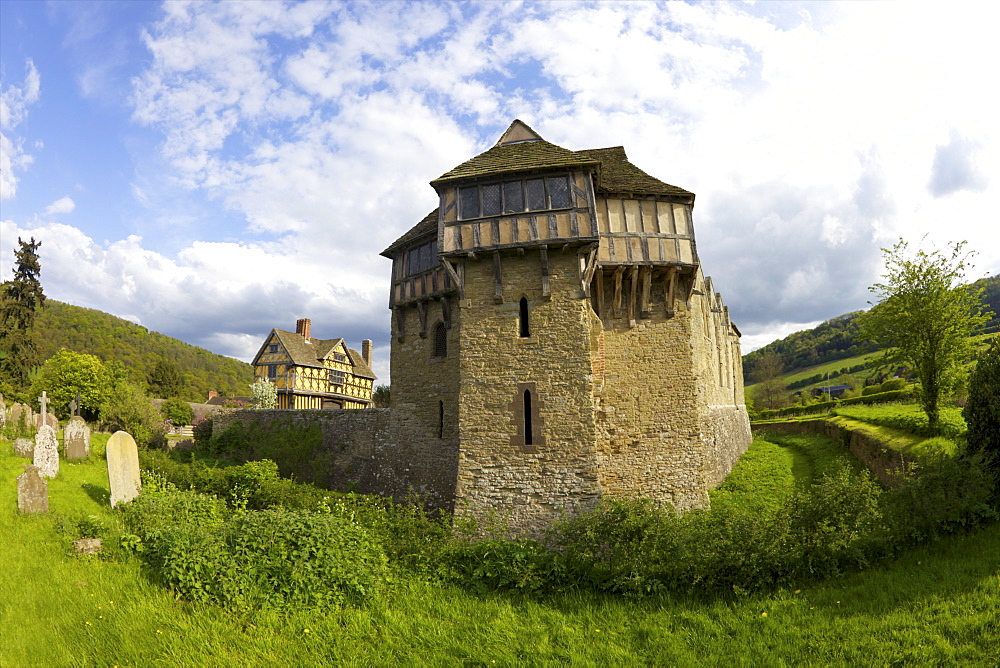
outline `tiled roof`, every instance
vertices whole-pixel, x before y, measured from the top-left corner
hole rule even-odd
[[[651,176],[631,163],[628,159],[623,146],[576,151],[577,153],[600,161],[601,167],[598,191],[610,193],[626,193],[690,197],[694,198],[694,194],[681,188],[665,183]]]
[[[298,333],[275,329],[274,333],[291,358],[293,363],[298,366],[323,367],[323,359],[344,339],[340,338],[326,340],[311,338],[309,343]],[[348,352],[348,358],[354,368],[352,372],[355,376],[373,379],[377,379],[369,365],[365,363],[363,356],[357,351],[345,347]]]
[[[400,237],[381,253],[382,256],[392,258],[393,251],[425,236],[429,236],[436,235],[439,208],[435,208],[416,225]]]
[[[515,172],[572,167],[597,166],[597,161],[593,158],[558,146],[543,140],[532,140],[520,142],[498,145],[465,162],[432,181],[431,185],[437,187],[449,181],[471,179],[479,177]]]

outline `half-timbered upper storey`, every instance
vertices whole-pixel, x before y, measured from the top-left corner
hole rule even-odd
[[[393,284],[389,306],[416,303],[463,291],[463,258],[475,258],[482,253],[500,254],[514,250],[541,250],[575,248],[588,257],[580,268],[584,290],[604,268],[642,268],[649,274],[693,276],[698,261],[691,215],[695,194],[654,178],[629,162],[623,146],[573,151],[548,143],[523,122],[516,119],[493,148],[459,165],[431,182],[439,196],[439,206],[382,253],[393,260]]]
[[[275,384],[278,392],[278,408],[317,409],[366,408],[372,405],[373,384],[376,378],[371,368],[371,341],[364,341],[362,353],[348,348],[342,338],[326,340],[311,338],[309,319],[300,319],[296,324],[296,332],[273,329],[252,362],[256,378],[269,380]]]

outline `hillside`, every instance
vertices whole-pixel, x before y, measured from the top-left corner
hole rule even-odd
[[[71,305],[49,299],[36,316],[35,330],[42,360],[47,359],[63,348],[73,351],[92,354],[106,362],[121,361],[133,379],[145,381],[158,362],[164,360],[174,365],[183,377],[182,398],[192,401],[205,401],[209,390],[213,390],[223,395],[245,395],[253,376],[250,364],[196,347],[120,318],[95,310]]]
[[[797,332],[747,354],[743,358],[744,376],[749,380],[754,365],[765,355],[773,353],[780,357],[785,374],[793,374],[797,371],[834,361],[868,354],[876,349],[872,344],[859,340],[857,318],[860,311],[835,317],[812,329]],[[985,327],[986,332],[1000,332],[1000,274],[974,282],[974,285],[983,288],[982,298],[986,309],[994,314]]]

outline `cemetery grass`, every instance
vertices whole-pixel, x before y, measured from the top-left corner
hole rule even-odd
[[[107,477],[103,457],[103,439],[97,437],[91,458],[76,465],[61,460],[59,477],[49,482],[51,515],[39,517],[18,516],[12,481],[27,460],[11,456],[10,441],[0,441],[0,473],[8,482],[0,495],[0,665],[186,664],[217,665],[277,663],[371,665],[417,664],[526,665],[566,662],[582,665],[657,663],[683,665],[814,663],[995,665],[1000,659],[1000,634],[995,611],[1000,608],[1000,523],[910,551],[879,568],[817,584],[759,595],[705,598],[678,595],[632,598],[577,592],[541,597],[512,594],[474,595],[464,590],[399,576],[384,595],[365,605],[334,608],[325,612],[229,613],[211,606],[185,603],[153,583],[135,559],[114,560],[111,555],[69,556],[73,523],[112,524],[114,514],[107,506]],[[836,465],[837,452],[812,452],[809,436],[796,436],[782,446],[758,439],[747,462],[717,494],[732,503],[759,484],[779,493]]]

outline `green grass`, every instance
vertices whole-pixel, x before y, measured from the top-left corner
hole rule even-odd
[[[60,475],[50,482],[51,515],[36,518],[17,515],[13,483],[0,490],[0,665],[443,665],[700,665],[931,664],[994,665],[1000,660],[1000,639],[996,611],[1000,606],[1000,525],[912,551],[883,567],[809,587],[729,600],[701,600],[681,596],[632,599],[575,592],[538,599],[512,595],[477,596],[460,589],[399,577],[388,594],[363,607],[346,607],[317,612],[230,614],[210,606],[184,603],[153,583],[135,560],[118,561],[69,555],[71,519],[92,516],[110,522],[116,515],[106,506],[107,478],[103,463],[97,455],[79,465],[62,462]],[[837,464],[831,443],[790,436],[781,446],[758,438],[725,492],[753,494],[754,479],[774,491],[813,478]],[[0,475],[11,482],[26,461],[10,455],[9,442],[0,442]]]

